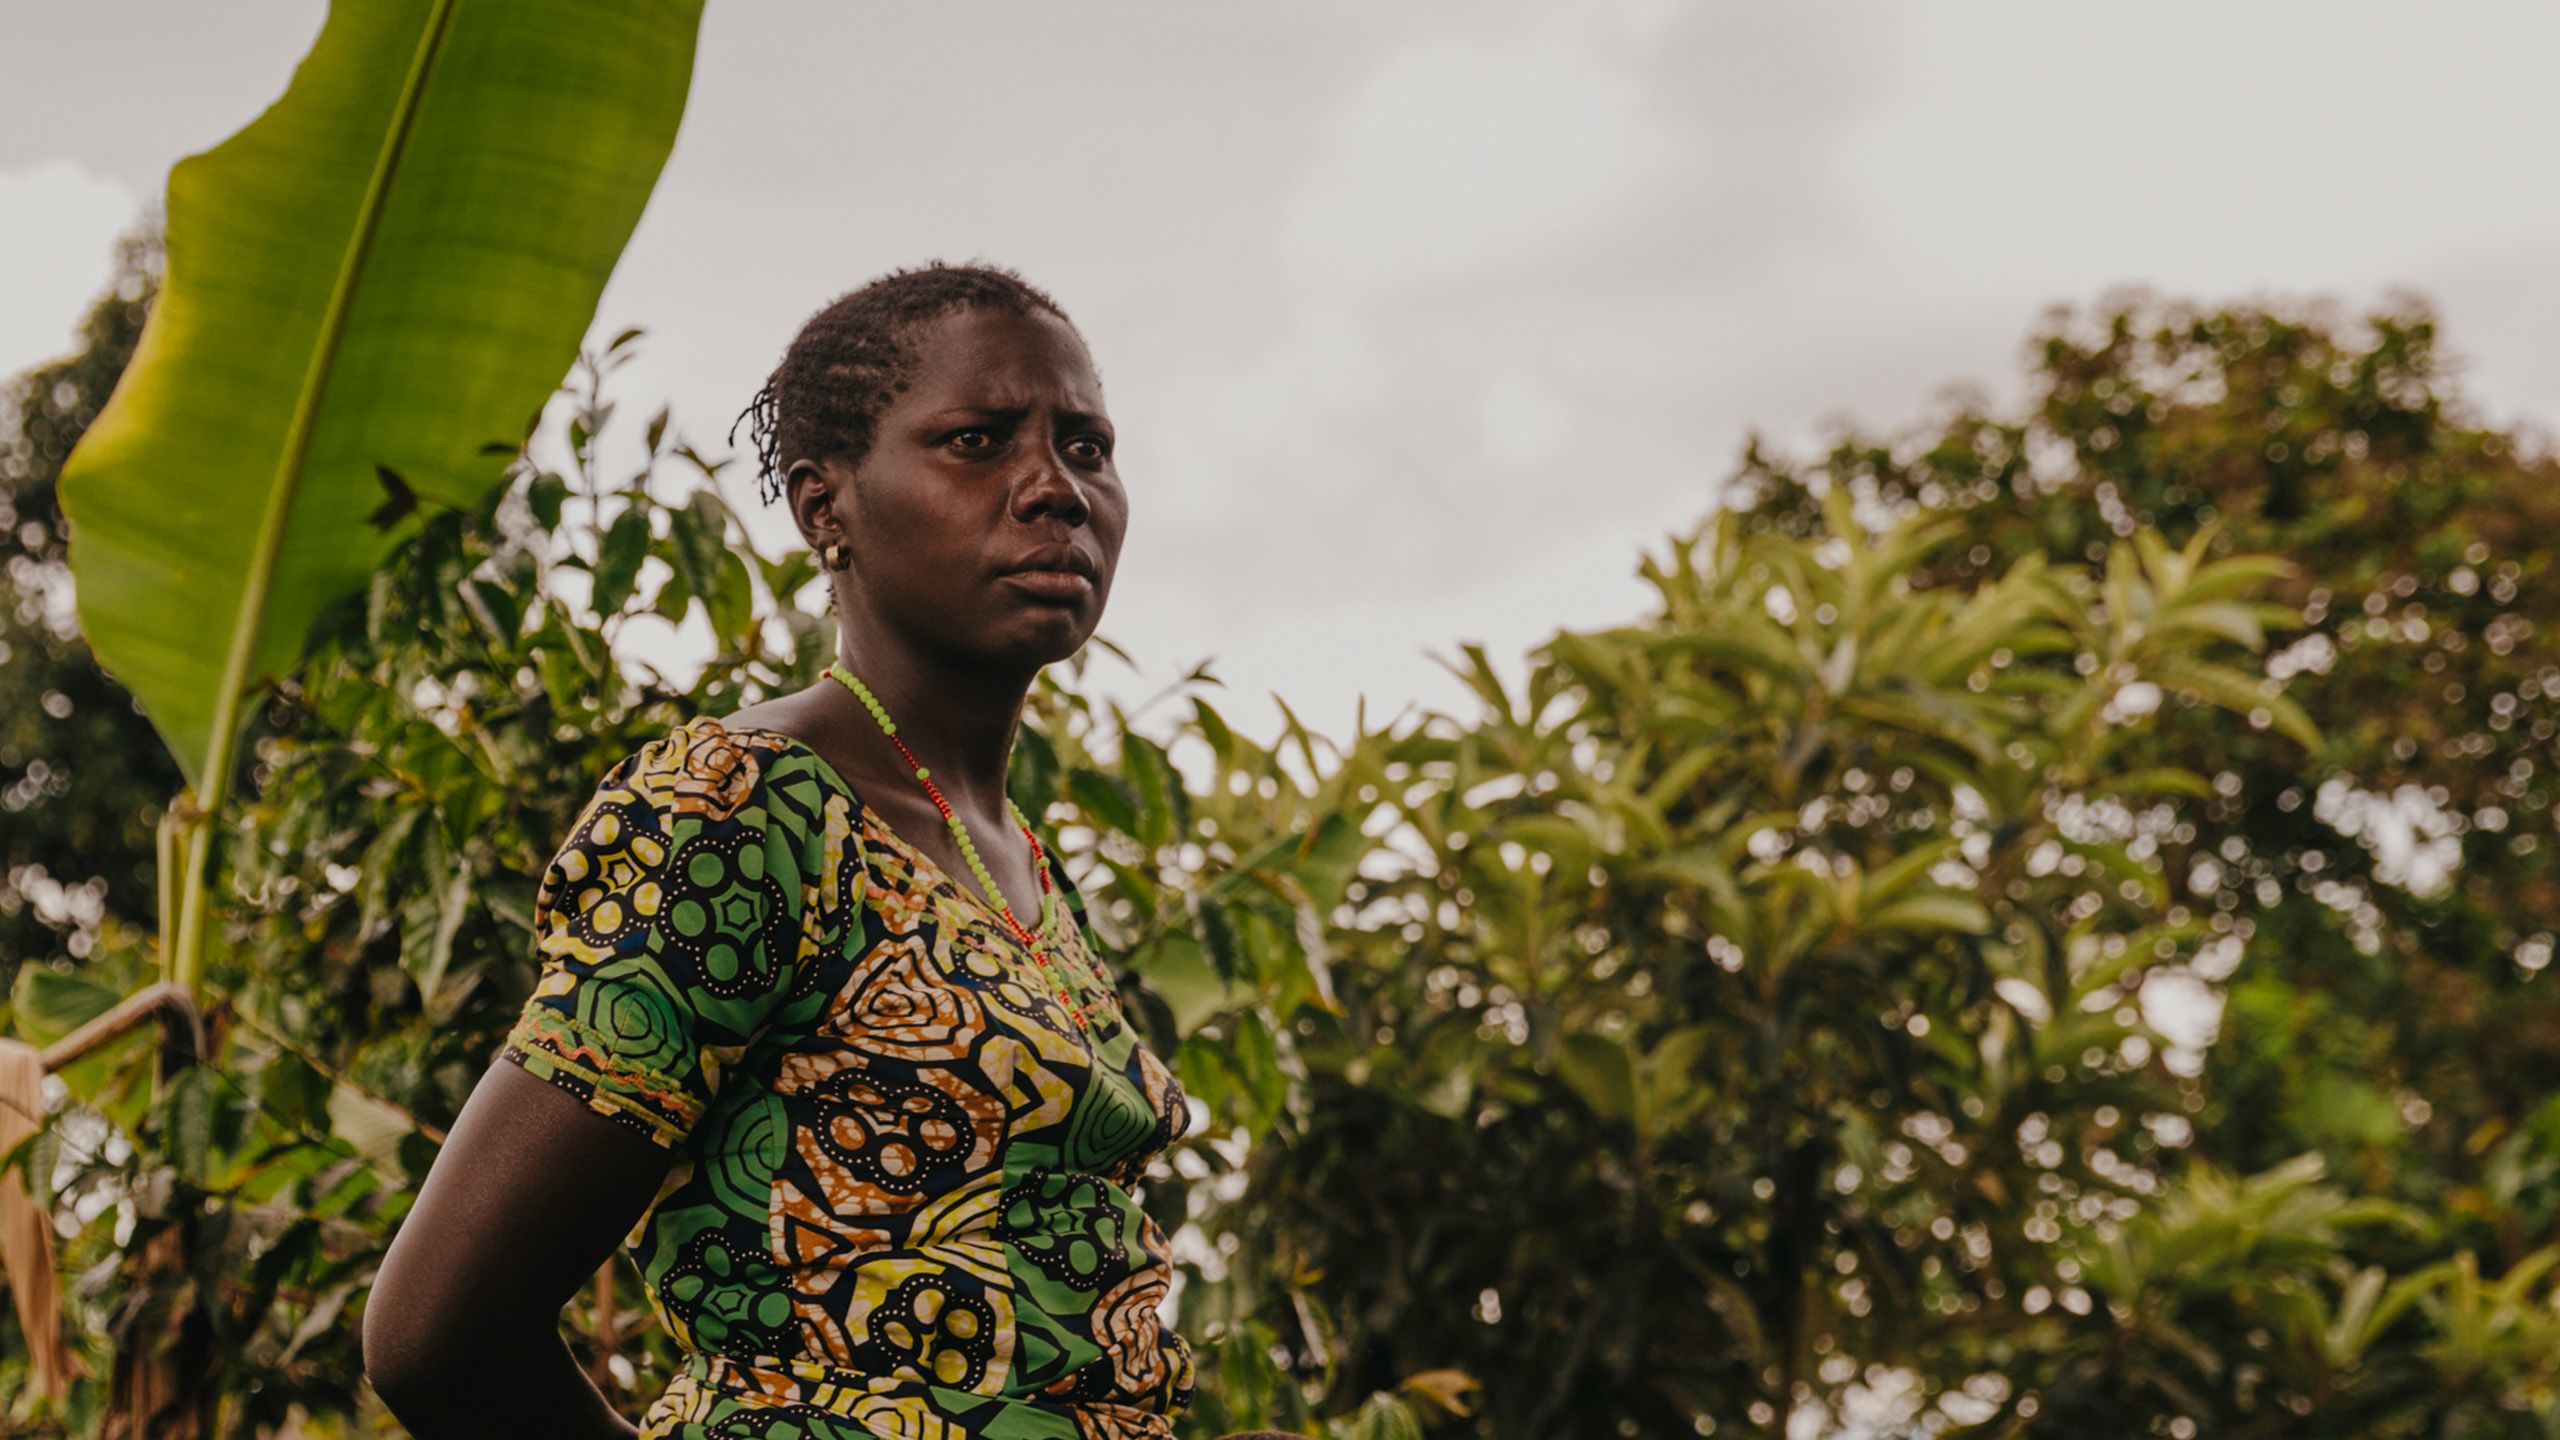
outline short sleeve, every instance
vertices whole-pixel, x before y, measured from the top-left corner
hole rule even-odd
[[[759,754],[716,727],[689,725],[643,747],[608,770],[538,884],[534,926],[539,978],[498,1056],[579,1097],[588,1107],[670,1150],[691,1133],[792,987],[812,946],[802,930],[801,850],[788,810],[770,806]]]

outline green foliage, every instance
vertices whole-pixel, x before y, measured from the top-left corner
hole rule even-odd
[[[28,958],[87,959],[99,950],[145,944],[156,922],[155,824],[182,777],[125,690],[101,672],[73,618],[64,524],[54,490],[62,463],[108,397],[133,348],[157,281],[161,256],[156,235],[144,229],[120,242],[115,278],[84,319],[77,352],[0,383],[0,816],[0,992]]]
[[[2268,670],[2329,732],[2318,761],[2307,765],[2266,731],[2171,718],[2152,741],[2162,759],[2216,778],[2215,790],[2163,854],[2170,893],[2253,945],[2230,1016],[2248,1037],[2217,1049],[2206,1130],[2217,1153],[2250,1169],[2277,1163],[2310,1139],[2332,1162],[2430,1207],[2448,1199],[2441,1181],[2524,1124],[2560,1070],[2560,998],[2545,981],[2560,904],[2553,840],[2552,746],[2560,703],[2560,593],[2548,537],[2560,523],[2560,459],[2468,415],[2438,360],[2433,316],[2413,302],[2370,316],[2353,333],[2326,312],[2207,311],[2138,298],[2038,336],[2034,394],[2016,418],[1963,409],[1930,431],[1888,443],[1852,435],[1809,468],[1752,455],[1739,481],[1756,499],[1754,522],[1796,528],[1812,520],[1815,489],[1844,486],[1881,511],[1927,511],[1965,536],[1950,574],[1994,571],[2030,554],[2085,560],[2141,524],[2180,538],[2219,525],[2222,545],[2291,557],[2296,572],[2275,582]],[[2424,1117],[2381,1144],[2373,1124],[2339,1124],[2358,1091]]]
[[[168,273],[132,370],[64,470],[65,509],[76,518],[81,626],[103,661],[141,698],[200,792],[230,747],[224,719],[242,687],[293,669],[317,614],[354,590],[408,533],[417,502],[467,509],[487,493],[575,352],[600,292],[670,149],[688,84],[698,3],[660,0],[639,20],[628,7],[570,0],[471,8],[439,0],[336,6],[283,98],[227,142],[175,166],[169,185]]]
[[[1180,1241],[1179,1321],[1202,1361],[1189,1438],[1272,1425],[1333,1439],[1777,1433],[2331,1436],[2548,1434],[2560,1409],[2560,1102],[2548,1094],[2552,660],[2544,557],[2554,467],[2445,405],[2422,318],[2379,316],[2365,339],[2257,311],[2162,311],[2046,335],[2026,417],[1961,414],[1913,442],[1848,441],[1801,468],[1750,450],[1730,509],[1643,561],[1658,604],[1628,625],[1555,635],[1513,684],[1471,645],[1451,664],[1480,705],[1326,740],[1289,716],[1268,745],[1235,732],[1191,673],[1156,726],[1080,694],[1085,656],[1040,681],[1017,746],[1016,799],[1058,833],[1137,1018],[1208,1114],[1145,1199]],[[603,765],[674,722],[811,682],[833,635],[806,607],[813,563],[748,549],[710,481],[721,468],[651,421],[641,475],[608,474],[598,456],[620,344],[581,369],[567,464],[518,463],[503,494],[430,520],[322,630],[313,661],[262,716],[254,799],[232,827],[213,979],[229,1011],[215,1067],[152,1107],[142,1045],[114,1049],[67,1074],[84,1110],[138,1141],[132,1155],[78,1166],[74,1191],[133,1202],[121,1245],[103,1213],[71,1245],[93,1343],[151,1303],[213,1315],[236,1424],[364,1414],[348,1315],[434,1146],[530,986],[530,882]],[[58,1034],[148,975],[115,954],[20,977],[20,1028]],[[121,1289],[111,1265],[183,1208],[211,1205],[216,1246],[183,1293]],[[634,1408],[674,1358],[623,1271],[615,1337],[570,1314],[581,1359],[627,1358]],[[2412,785],[2460,863],[2425,874],[2338,797]],[[704,627],[719,653],[682,685],[614,655],[671,622]]]
[[[604,765],[687,714],[733,708],[741,688],[806,683],[828,656],[821,623],[798,602],[816,567],[806,555],[768,562],[744,545],[710,481],[718,467],[661,429],[639,474],[604,473],[594,440],[612,416],[601,387],[631,352],[629,336],[581,364],[570,406],[575,448],[561,473],[523,462],[477,510],[434,514],[360,595],[322,618],[310,667],[256,717],[254,785],[223,836],[225,906],[208,979],[218,1000],[215,1062],[152,1104],[150,1043],[139,1031],[64,1072],[74,1102],[46,1134],[102,1123],[136,1140],[131,1152],[73,1156],[59,1202],[109,1206],[66,1246],[66,1270],[97,1272],[74,1306],[98,1376],[114,1343],[155,1306],[194,1305],[214,1332],[230,1423],[277,1426],[291,1413],[352,1414],[364,1402],[355,1326],[344,1322],[450,1122],[530,987],[532,883]],[[156,977],[149,950],[134,946],[75,970],[30,962],[12,996],[15,1033],[46,1044]],[[626,626],[707,623],[722,651],[689,688],[615,658],[610,645]],[[209,1214],[208,1248],[180,1290],[136,1289],[118,1267],[184,1210]],[[631,570],[608,610],[578,604],[609,564]],[[604,556],[596,540],[615,529],[645,536],[636,555]],[[69,1413],[92,1414],[101,1399],[86,1380]],[[635,1284],[622,1299],[625,1319],[645,1313]],[[657,492],[689,480],[694,489],[672,502]],[[723,561],[697,589],[706,551]],[[30,1173],[52,1175],[59,1144]],[[719,586],[757,586],[724,601]]]
[[[1485,700],[1481,721],[1430,714],[1408,732],[1362,738],[1325,782],[1339,816],[1411,842],[1347,883],[1329,942],[1342,1012],[1299,1022],[1310,1104],[1254,1147],[1245,1194],[1219,1217],[1269,1262],[1230,1288],[1296,1279],[1277,1330],[1337,1401],[1437,1366],[1483,1380],[1470,1434],[1676,1433],[1704,1415],[1763,1427],[1869,1365],[1908,1366],[1941,1385],[1994,1366],[2068,1219],[2134,1205],[2160,1144],[2144,1121],[2189,1107],[2138,1002],[2147,978],[2184,969],[2205,931],[2165,910],[2141,860],[2189,788],[2139,760],[2119,697],[2165,676],[2226,675],[2240,644],[2210,609],[2245,601],[2266,567],[2141,541],[2092,576],[2028,561],[1972,586],[1917,588],[1910,577],[1950,541],[1944,526],[1866,532],[1841,496],[1816,535],[1760,534],[1726,514],[1644,567],[1662,602],[1652,621],[1550,641],[1514,698],[1476,650],[1461,673]],[[2279,714],[2306,740],[2309,725],[2256,685],[2234,680],[2196,702]]]
[[[562,0],[460,10],[453,0],[336,5],[283,98],[228,141],[173,168],[169,185],[168,273],[127,372],[63,469],[62,507],[77,523],[77,604],[84,635],[161,731],[190,784],[160,827],[163,973],[193,996],[202,974],[210,829],[227,808],[244,702],[304,657],[317,616],[363,586],[424,503],[466,509],[489,494],[568,362],[671,146],[689,80],[701,0],[655,0],[645,7]],[[616,43],[598,50],[590,36],[609,27]]]
[[[2303,756],[2274,708],[2241,726],[2195,706],[2168,706],[2136,742],[2145,761],[2208,778],[2146,866],[2170,905],[2213,930],[2197,969],[2228,996],[2189,1114],[2196,1160],[2271,1184],[2307,1153],[2341,1196],[2396,1203],[2410,1224],[2344,1232],[2325,1256],[2282,1268],[2283,1286],[2334,1307],[2371,1288],[2410,1299],[2354,1365],[2306,1366],[2269,1344],[2288,1329],[2251,1308],[2269,1274],[2257,1261],[2181,1283],[2210,1328],[2215,1367],[2189,1371],[2174,1344],[2154,1357],[2182,1394],[2126,1383],[2145,1341],[2110,1337],[2103,1366],[2059,1378],[2042,1421],[2055,1434],[2081,1423],[2254,1427],[2291,1435],[2544,1434],[2553,1423],[2555,1351],[2523,1326],[2505,1351],[2467,1353],[2432,1286],[2471,1267],[2538,1294],[2560,1204],[2560,1129],[2549,1080],[2560,1071],[2560,996],[2545,979],[2560,905],[2552,842],[2560,603],[2547,536],[2560,521],[2560,466],[2546,442],[2493,429],[2468,412],[2438,355],[2434,316],[2411,300],[2343,325],[2327,308],[2204,310],[2133,293],[2082,319],[2059,313],[2034,343],[2028,402],[2013,416],[1960,403],[1946,419],[1890,440],[1847,434],[1810,465],[1749,451],[1736,484],[1754,526],[1805,534],[1843,491],[1868,514],[1925,517],[1957,534],[1928,581],[1962,586],[2029,560],[2094,568],[2127,537],[2154,527],[2173,543],[2281,554],[2293,562],[2254,617],[2270,648],[2264,672],[2321,723],[2323,745]],[[2160,1314],[2160,1298],[2118,1293],[2112,1304]]]

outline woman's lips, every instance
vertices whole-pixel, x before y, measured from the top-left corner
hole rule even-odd
[[[1061,570],[1022,570],[1007,573],[1001,577],[1027,593],[1043,599],[1066,602],[1081,600],[1092,592],[1094,583],[1079,573]]]

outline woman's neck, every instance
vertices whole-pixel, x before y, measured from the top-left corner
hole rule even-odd
[[[947,801],[967,819],[991,821],[1004,819],[1011,754],[1030,677],[932,662],[905,647],[867,637],[845,637],[839,641],[837,668],[851,671],[878,701]],[[912,771],[854,693],[831,679],[826,685],[846,691],[839,699],[852,710],[855,733],[869,732],[865,750],[912,780]]]

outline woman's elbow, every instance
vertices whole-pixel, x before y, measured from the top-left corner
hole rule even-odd
[[[362,1313],[359,1340],[362,1369],[367,1383],[391,1405],[431,1383],[441,1367],[435,1326],[420,1317],[395,1286],[390,1286],[377,1279]]]
[[[404,1255],[397,1239],[375,1279],[361,1318],[359,1345],[364,1378],[395,1409],[402,1398],[442,1393],[457,1374],[466,1374],[495,1335],[516,1329],[495,1311],[494,1296],[459,1290],[450,1275],[413,1269],[420,1255]]]

